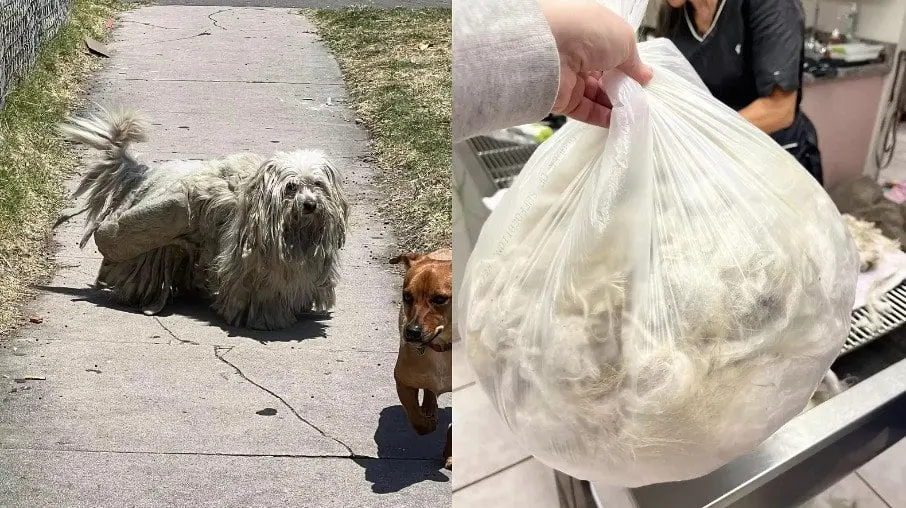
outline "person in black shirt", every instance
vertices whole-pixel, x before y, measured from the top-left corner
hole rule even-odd
[[[772,137],[793,155],[818,181],[824,183],[815,127],[800,109],[804,54],[804,14],[799,0],[664,0],[658,18],[657,35],[669,38],[689,61],[714,96]]]

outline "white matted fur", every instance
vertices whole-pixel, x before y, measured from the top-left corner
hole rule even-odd
[[[124,302],[139,307],[148,315],[160,312],[175,293],[200,291],[213,298],[213,307],[230,325],[259,329],[280,329],[295,323],[304,312],[329,310],[335,303],[335,285],[338,278],[338,251],[345,243],[348,209],[338,172],[319,150],[280,151],[268,159],[249,152],[206,161],[170,161],[154,166],[142,164],[128,152],[129,144],[146,138],[147,122],[135,111],[119,110],[88,118],[74,118],[59,128],[66,139],[103,151],[103,158],[87,171],[73,197],[86,196],[87,224],[81,247],[93,236],[104,260],[97,279],[98,286],[111,288]]]

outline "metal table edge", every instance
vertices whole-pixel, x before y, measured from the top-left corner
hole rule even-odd
[[[881,453],[906,436],[906,360],[901,360],[846,391],[790,421],[754,451],[703,477],[688,481],[653,485],[629,490],[637,508],[679,508],[766,507],[777,508],[798,506],[813,498]],[[591,495],[595,497],[595,486],[590,484]]]

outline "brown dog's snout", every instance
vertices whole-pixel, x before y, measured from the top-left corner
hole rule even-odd
[[[313,200],[305,200],[302,204],[302,208],[305,213],[311,213],[315,211],[317,207],[317,202]]]
[[[423,331],[422,326],[418,323],[411,323],[405,327],[405,340],[412,342],[420,342],[422,338]]]

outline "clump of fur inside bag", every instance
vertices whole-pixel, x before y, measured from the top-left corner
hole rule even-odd
[[[641,59],[654,68],[654,78],[645,88],[619,74],[605,77],[603,84],[615,105],[610,130],[570,121],[540,146],[486,222],[467,265],[455,315],[480,384],[522,446],[544,463],[577,478],[628,488],[703,476],[753,449],[805,408],[843,346],[849,327],[860,262],[858,252],[832,200],[796,160],[770,138],[712,97],[685,59],[670,42],[660,39],[640,44]]]

